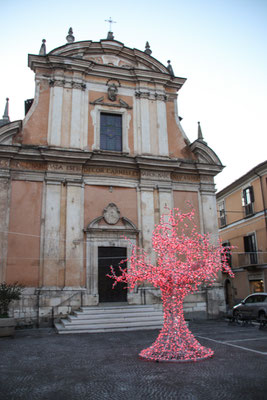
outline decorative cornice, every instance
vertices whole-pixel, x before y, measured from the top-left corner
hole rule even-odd
[[[66,81],[63,79],[51,79],[49,82],[50,86],[53,87],[60,87],[77,89],[82,90],[84,91],[86,88],[86,84],[84,83],[72,81]]]
[[[136,91],[135,94],[136,98],[140,99],[142,98],[146,99],[153,100],[167,101],[167,95],[155,92],[156,93],[140,91]]]
[[[155,100],[165,101],[167,100],[167,96],[164,94],[155,93],[154,96]]]
[[[172,101],[176,100],[178,96],[177,93],[170,93],[169,95],[168,93],[167,100],[168,101]]]
[[[136,98],[140,98],[149,99],[150,97],[150,92],[146,92],[136,91],[135,94]]]

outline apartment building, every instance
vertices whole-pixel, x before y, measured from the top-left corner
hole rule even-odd
[[[231,279],[227,276],[224,277],[224,284],[226,301],[229,307],[249,294],[257,292],[267,291],[267,160],[249,171],[238,179],[216,194],[217,202],[218,221],[220,238],[228,252],[227,246],[234,246],[228,257],[231,266],[235,274],[235,278]]]

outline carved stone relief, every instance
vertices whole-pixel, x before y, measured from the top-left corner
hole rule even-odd
[[[117,87],[114,83],[110,85],[109,84],[108,91],[108,99],[111,101],[116,101],[117,97],[117,93],[118,91]]]
[[[120,212],[118,208],[114,203],[110,203],[104,210],[103,213],[104,221],[110,225],[114,225],[119,221],[120,217]]]

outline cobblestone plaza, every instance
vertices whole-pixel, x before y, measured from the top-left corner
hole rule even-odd
[[[53,329],[27,330],[17,331],[14,338],[0,338],[0,400],[7,400],[84,400],[101,400],[105,399],[114,400],[150,400],[200,400],[205,399],[236,400],[267,399],[267,330],[252,326],[229,325],[224,321],[190,322],[190,328],[201,344],[213,349],[215,353],[213,358],[195,363],[161,363],[147,362],[138,358],[138,354],[142,349],[151,344],[158,334],[158,330],[148,331],[90,334],[57,335]]]

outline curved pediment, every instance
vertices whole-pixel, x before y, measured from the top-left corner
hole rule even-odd
[[[92,220],[86,227],[85,231],[104,230],[109,230],[129,231],[137,233],[138,230],[134,223],[127,218],[120,215],[120,212],[117,206],[113,203],[109,203],[103,211],[102,215]]]
[[[221,162],[219,158],[213,150],[202,140],[197,139],[190,146],[191,149],[197,158],[198,162],[211,165],[215,165],[223,167]]]
[[[135,68],[154,71],[169,74],[168,68],[151,56],[142,51],[125,47],[123,43],[113,40],[101,40],[100,42],[84,41],[70,43],[52,50],[47,56],[61,56],[69,58],[74,58],[86,61],[90,61],[94,63],[130,69]]]
[[[1,127],[0,128],[0,144],[12,144],[13,137],[20,131],[22,126],[22,122],[21,120],[17,120],[10,123],[6,124]]]

